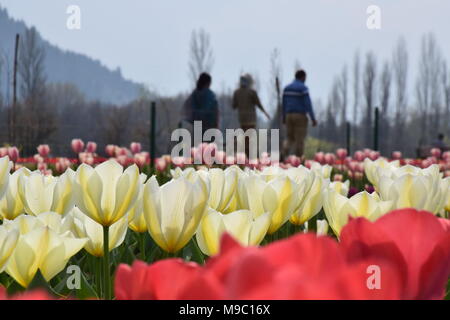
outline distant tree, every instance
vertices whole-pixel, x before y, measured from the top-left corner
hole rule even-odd
[[[56,130],[56,121],[55,106],[50,104],[46,100],[47,94],[45,68],[44,65],[45,51],[38,34],[35,28],[30,28],[22,35],[19,50],[18,70],[20,78],[20,91],[22,100],[17,107],[13,130],[16,132],[17,141],[23,148],[26,155],[33,153],[37,144],[44,143],[50,134]]]
[[[353,128],[351,133],[353,138],[352,139],[352,144],[353,148],[357,147],[357,142],[356,140],[358,124],[358,116],[360,96],[360,54],[357,50],[354,56],[353,67],[353,111],[352,116]]]
[[[429,139],[436,134],[439,127],[440,108],[441,98],[440,94],[441,86],[439,85],[441,72],[442,62],[441,54],[434,35],[430,33],[426,35],[422,38],[420,59],[419,60],[419,70],[416,82],[416,95],[418,104],[422,119],[421,124],[421,133],[419,143],[419,145],[426,144]]]
[[[398,41],[393,53],[392,58],[393,77],[395,86],[395,114],[394,119],[395,127],[394,129],[397,142],[392,147],[398,150],[402,151],[404,144],[404,130],[407,114],[406,110],[407,102],[407,90],[408,68],[408,53],[405,39],[402,36]]]
[[[274,48],[270,56],[270,72],[268,88],[269,92],[270,105],[268,107],[268,112],[274,114],[273,120],[271,127],[279,128],[281,121],[281,114],[280,95],[282,90],[282,86],[281,81],[282,77],[281,54],[279,48]]]
[[[450,83],[450,70],[447,66],[447,62],[443,61],[442,68],[442,79],[441,77],[443,96],[444,100],[445,112],[445,119],[442,130],[443,129],[447,133],[445,134],[450,135]]]
[[[202,72],[206,72],[210,73],[212,69],[214,62],[214,56],[211,42],[211,38],[209,34],[203,29],[199,29],[192,32],[190,43],[189,54],[189,75],[192,82],[194,86],[199,76]]]
[[[371,142],[372,132],[372,118],[374,108],[375,100],[376,73],[377,65],[375,56],[372,51],[366,54],[366,61],[364,69],[363,80],[363,87],[364,95],[366,106],[366,112],[364,124],[365,128],[364,129],[366,136],[365,142],[366,146],[370,146]]]
[[[391,87],[392,75],[389,63],[386,61],[384,64],[380,80],[380,99],[379,97],[381,107],[380,122],[380,143],[381,151],[384,151],[386,154],[390,147],[390,143],[391,139],[389,139],[390,130],[389,123],[389,108],[391,91]]]

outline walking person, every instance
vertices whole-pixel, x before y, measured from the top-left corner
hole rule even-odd
[[[306,72],[303,70],[298,70],[295,75],[295,80],[284,89],[282,105],[283,105],[283,122],[286,126],[287,138],[284,143],[284,156],[295,155],[301,158],[304,154],[305,140],[307,135],[308,125],[308,116],[311,118],[313,128],[317,123],[310,97],[308,88],[305,84],[306,80]]]
[[[233,109],[237,109],[238,113],[238,117],[241,129],[245,132],[250,129],[256,129],[257,119],[256,111],[256,107],[260,109],[269,120],[270,117],[262,105],[258,96],[257,92],[252,88],[253,84],[253,78],[248,74],[240,77],[239,88],[234,91],[232,105]],[[242,141],[245,145],[245,151],[247,158],[251,158],[250,151],[250,138],[246,135],[244,140]]]
[[[262,105],[258,96],[257,92],[252,88],[253,84],[253,80],[251,76],[247,74],[240,77],[240,84],[239,88],[234,91],[233,97],[233,101],[232,108],[238,110],[238,115],[240,126],[245,132],[248,129],[256,128],[257,119],[256,112],[256,107],[260,109],[269,120],[270,117]]]
[[[192,121],[202,121],[202,136],[207,129],[218,128],[219,121],[219,117],[218,102],[215,94],[210,88],[212,81],[211,76],[207,73],[202,73],[199,77],[195,89],[188,100],[188,102],[191,106]]]

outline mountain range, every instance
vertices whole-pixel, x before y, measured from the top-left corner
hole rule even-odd
[[[85,55],[70,51],[63,50],[47,41],[43,36],[39,35],[39,41],[45,51],[45,70],[48,83],[67,83],[75,85],[84,95],[87,100],[98,101],[105,103],[118,104],[125,104],[139,97],[142,88],[141,84],[125,79],[122,75],[120,69],[112,70],[103,65],[99,60],[95,60]],[[15,34],[23,34],[28,27],[24,22],[10,17],[6,9],[0,7],[0,62],[2,65],[2,71],[0,83],[0,91],[5,98],[7,89],[5,71],[8,64],[11,71],[13,63]],[[8,59],[8,63],[5,63],[4,59]]]

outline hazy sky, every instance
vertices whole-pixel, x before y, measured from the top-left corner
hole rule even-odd
[[[234,86],[241,71],[253,72],[259,76],[261,83],[260,90],[267,103],[270,52],[276,47],[280,49],[283,69],[283,85],[292,79],[296,59],[309,73],[308,82],[313,98],[325,100],[334,77],[346,63],[351,64],[355,50],[360,49],[363,53],[371,49],[377,53],[380,66],[385,58],[390,58],[393,47],[400,35],[405,35],[410,53],[410,67],[416,69],[421,36],[428,31],[434,32],[445,57],[450,60],[450,43],[448,33],[450,29],[450,1],[436,0],[265,0],[188,0],[94,0],[0,0],[0,4],[15,18],[23,19],[29,26],[34,25],[46,39],[62,48],[80,52],[100,60],[110,68],[120,67],[125,77],[145,84],[165,95],[188,90],[190,86],[188,74],[188,48],[191,30],[202,27],[211,34],[215,57],[213,72],[213,86],[218,92],[222,87],[230,88]],[[81,7],[81,30],[71,31],[66,28],[66,8],[73,3]],[[373,4],[381,8],[382,30],[370,30],[366,28],[367,7]],[[409,85],[411,89],[415,80],[413,69]]]

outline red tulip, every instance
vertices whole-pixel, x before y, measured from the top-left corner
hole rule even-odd
[[[166,259],[155,263],[150,266],[140,261],[135,261],[132,266],[121,264],[118,268],[115,280],[115,295],[118,300],[139,300],[143,299],[160,300],[170,300],[177,299],[185,286],[189,284],[193,277],[199,270],[199,266],[193,263],[186,263],[181,259]]]
[[[0,300],[53,300],[48,294],[48,293],[43,290],[38,290],[28,291],[21,293],[16,294],[8,297],[5,288],[2,286],[0,286]]]
[[[352,220],[343,228],[340,239],[342,245],[348,256],[349,260],[354,262],[362,259],[371,260],[376,264],[383,265],[387,262],[395,266],[400,278],[403,282],[402,286],[401,299],[439,299],[443,297],[450,272],[450,233],[446,231],[433,214],[423,211],[418,211],[414,209],[404,209],[395,211],[382,217],[373,223],[361,218]]]

